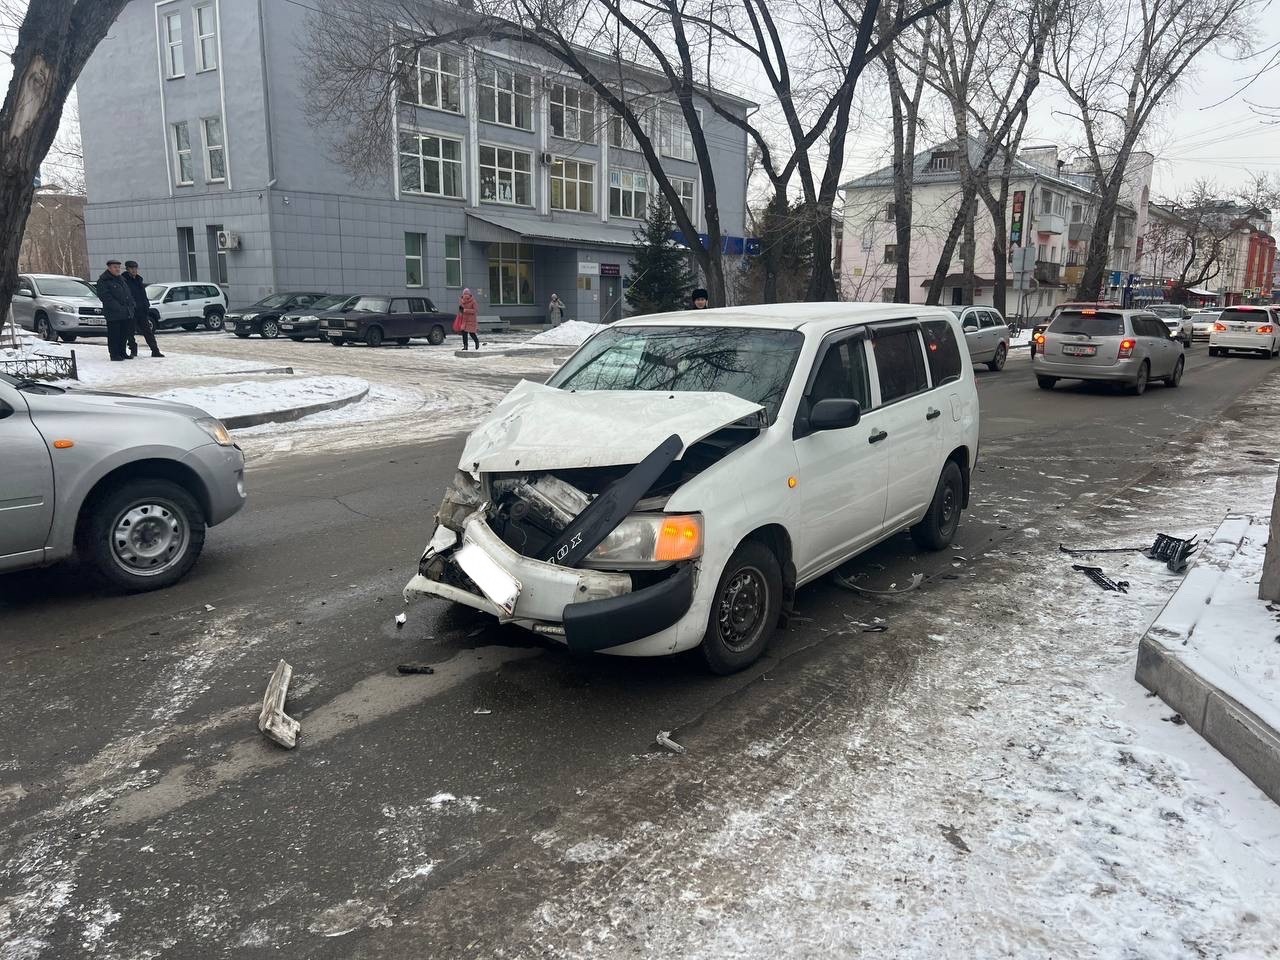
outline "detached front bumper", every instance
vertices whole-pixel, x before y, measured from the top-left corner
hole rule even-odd
[[[674,625],[690,610],[693,598],[696,566],[689,563],[659,583],[634,591],[631,574],[563,567],[522,556],[501,540],[488,526],[481,511],[466,520],[461,541],[448,528],[439,527],[419,566],[419,572],[404,588],[406,601],[415,594],[441,597],[492,614],[502,622],[514,623],[539,634],[562,638],[572,650],[595,651],[619,646],[649,637]],[[518,584],[518,592],[509,610],[479,589],[457,562],[458,550],[469,546],[479,551]]]

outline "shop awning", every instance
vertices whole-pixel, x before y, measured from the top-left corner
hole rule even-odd
[[[636,244],[629,231],[608,227],[603,224],[571,223],[536,220],[486,211],[482,213],[467,212],[467,239],[475,242],[488,243],[515,243],[520,242],[558,246],[580,247],[586,245],[599,245],[630,249]]]
[[[1191,288],[1186,292],[1192,295],[1203,298],[1215,298],[1219,296],[1218,292],[1202,289]]]

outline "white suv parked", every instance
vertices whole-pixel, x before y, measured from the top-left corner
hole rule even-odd
[[[148,283],[146,293],[151,305],[150,316],[158,329],[180,327],[191,332],[202,326],[207,330],[221,330],[228,303],[225,293],[216,284],[182,281],[170,283]]]
[[[906,305],[806,303],[673,313],[601,327],[545,385],[521,382],[467,439],[456,476],[437,515],[438,526],[405,593],[437,596],[479,609],[580,650],[629,655],[668,654],[700,645],[711,669],[727,674],[756,661],[790,608],[795,590],[904,529],[926,548],[944,549],[951,543],[969,495],[971,471],[978,451],[979,414],[974,375],[958,317],[944,308]]]

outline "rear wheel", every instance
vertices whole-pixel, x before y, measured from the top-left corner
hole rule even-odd
[[[384,337],[383,331],[380,327],[374,326],[368,329],[364,338],[366,343],[370,347],[378,347],[382,344]]]
[[[1179,357],[1172,373],[1169,377],[1164,378],[1164,384],[1168,387],[1175,388],[1179,386],[1184,372],[1185,364],[1184,358]]]
[[[1140,396],[1144,394],[1148,385],[1150,373],[1149,363],[1144,360],[1140,366],[1137,376],[1134,382],[1127,387],[1127,391],[1134,396]]]
[[[203,547],[206,525],[202,510],[186,490],[171,481],[142,479],[129,482],[91,505],[82,519],[78,532],[78,548],[102,579],[119,588],[130,591],[146,591],[168,586],[182,578],[195,563]]]
[[[1047,390],[1052,390],[1056,384],[1058,378],[1043,376],[1037,376],[1037,383],[1040,389]]]
[[[428,336],[428,343],[434,346],[440,345],[445,341],[446,335],[444,328],[438,325],[434,325],[431,330]]]
[[[999,371],[1003,369],[1007,359],[1007,348],[1002,342],[998,347],[995,355],[992,360],[988,362],[988,366],[991,371]]]
[[[1208,349],[1209,356],[1214,357],[1219,356],[1221,353],[1220,349],[1216,347],[1210,346]]]
[[[748,540],[738,546],[722,572],[713,601],[707,629],[701,647],[706,664],[715,674],[730,674],[745,668],[757,660],[765,650],[778,622],[781,609],[783,586],[780,565],[774,553],[760,541]]]
[[[224,315],[222,311],[218,310],[213,310],[206,314],[204,320],[204,326],[207,331],[214,331],[222,328]]]
[[[953,459],[944,466],[936,488],[934,497],[924,518],[911,529],[912,538],[922,549],[941,550],[950,546],[959,524],[964,492],[963,476],[959,467]]]
[[[268,339],[274,339],[279,336],[280,330],[278,321],[273,319],[267,319],[262,322],[260,330],[261,337]]]

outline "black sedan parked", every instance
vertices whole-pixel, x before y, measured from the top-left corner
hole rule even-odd
[[[281,334],[299,343],[310,337],[325,339],[325,334],[319,328],[319,320],[331,314],[336,316],[346,312],[359,299],[358,295],[337,294],[325,297],[310,304],[284,314],[281,318],[279,326]]]
[[[306,307],[329,295],[321,292],[292,292],[274,294],[263,299],[241,311],[225,314],[223,329],[245,339],[255,333],[267,339],[277,338],[280,333],[280,321],[283,314],[301,307]]]
[[[337,347],[347,343],[362,342],[372,347],[381,346],[385,340],[407,345],[411,338],[426,338],[431,345],[441,345],[452,326],[454,315],[440,312],[428,298],[417,296],[362,295],[345,313],[331,314],[320,320],[320,332]]]

